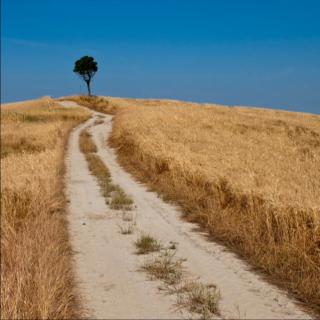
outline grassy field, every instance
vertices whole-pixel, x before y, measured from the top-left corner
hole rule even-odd
[[[66,201],[63,194],[64,152],[68,134],[72,128],[89,117],[89,113],[81,109],[65,109],[49,98],[35,100],[7,105],[1,105],[1,318],[6,319],[19,318],[33,319],[48,318],[78,318],[81,314],[81,307],[78,300],[71,263],[71,254],[66,223],[65,210]]]
[[[72,97],[72,99],[98,111],[115,114],[111,144],[117,148],[120,162],[137,177],[162,194],[167,199],[179,204],[184,210],[186,219],[199,223],[214,238],[222,241],[261,270],[270,275],[270,279],[287,289],[307,305],[320,311],[320,116],[264,109],[188,103],[178,101],[133,99]]]

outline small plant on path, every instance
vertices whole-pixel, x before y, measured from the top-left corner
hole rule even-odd
[[[136,224],[135,222],[129,222],[131,223],[122,224],[124,225],[119,225],[120,233],[124,235],[129,235],[134,233],[134,231]]]
[[[184,283],[175,290],[178,295],[177,305],[181,308],[186,308],[189,312],[201,315],[201,319],[211,319],[215,315],[219,315],[218,303],[220,298],[220,293],[215,285],[206,285],[200,282],[196,281],[187,281]]]
[[[114,193],[111,200],[110,207],[112,209],[119,210],[123,209],[127,210],[131,210],[132,208],[133,200],[119,187]]]
[[[159,251],[160,250],[162,246],[161,246],[160,242],[151,236],[147,234],[142,234],[139,239],[135,242],[135,246],[136,246],[138,250],[137,253],[140,254],[147,254],[153,252]]]
[[[183,269],[182,264],[185,259],[175,259],[175,252],[167,250],[159,256],[150,261],[145,263],[142,267],[142,270],[146,271],[151,277],[161,280],[167,285],[174,285],[180,282],[182,278],[183,274]]]

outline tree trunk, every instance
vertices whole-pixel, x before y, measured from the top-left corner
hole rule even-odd
[[[88,96],[91,96],[90,81],[86,81],[88,92]]]

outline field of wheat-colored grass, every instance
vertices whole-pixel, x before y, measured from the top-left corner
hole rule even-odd
[[[68,134],[72,128],[89,117],[89,113],[81,109],[66,109],[61,107],[48,97],[36,100],[6,105],[1,105],[1,319],[17,319],[78,318],[81,314],[81,308],[78,300],[71,263],[71,255],[65,215],[65,199],[63,193],[64,153]]]
[[[307,305],[320,311],[320,116],[264,109],[188,103],[176,101],[163,100],[126,99],[106,97],[95,98],[73,97],[72,99],[98,111],[115,114],[111,144],[118,149],[119,161],[137,177],[170,200],[183,206],[187,219],[199,223],[216,239],[221,240],[256,267],[272,276],[269,278],[287,289]]]

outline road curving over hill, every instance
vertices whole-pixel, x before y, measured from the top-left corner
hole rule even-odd
[[[147,232],[164,243],[176,243],[178,256],[186,259],[184,266],[189,276],[202,282],[216,285],[222,295],[219,303],[220,317],[227,319],[241,318],[252,319],[307,319],[312,317],[300,309],[298,305],[281,290],[266,282],[258,275],[250,270],[249,266],[219,244],[208,241],[203,233],[195,230],[195,225],[181,220],[181,211],[160,199],[156,193],[148,191],[145,186],[137,182],[119,166],[114,150],[108,147],[107,141],[112,129],[112,116],[94,112],[90,120],[73,130],[70,137],[66,162],[67,171],[66,178],[66,190],[69,201],[69,226],[74,254],[74,265],[84,306],[87,310],[87,317],[99,319],[116,318],[156,319],[167,318],[186,318],[194,316],[181,309],[177,308],[175,296],[166,294],[158,289],[160,282],[152,281],[139,269],[147,257],[136,254],[134,242],[141,233]],[[97,154],[110,170],[112,181],[120,186],[134,201],[134,209],[129,213],[134,216],[136,227],[134,233],[125,236],[118,231],[122,220],[121,212],[110,209],[100,192],[96,178],[90,174],[85,158],[79,148],[79,136],[84,127],[88,129],[98,149]],[[65,108],[74,106],[73,102],[60,102]]]

